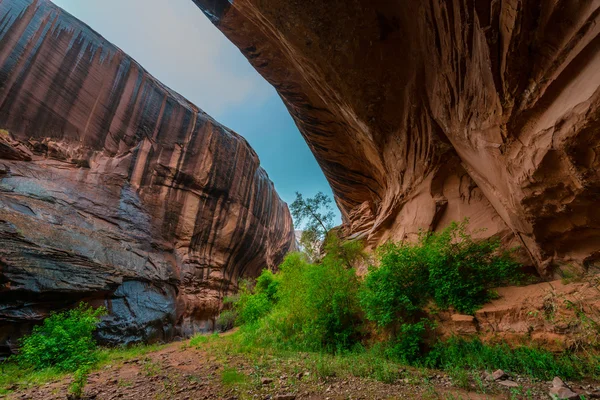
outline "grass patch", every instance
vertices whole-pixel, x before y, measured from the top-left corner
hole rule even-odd
[[[244,384],[248,382],[248,378],[245,374],[241,373],[234,368],[226,368],[221,374],[221,382],[226,386],[234,386]]]
[[[100,368],[104,366],[146,356],[149,353],[155,352],[163,349],[166,345],[152,344],[153,345],[135,344],[137,345],[125,346],[120,346],[108,348],[100,348],[98,351],[98,362],[96,366],[96,369]]]
[[[512,348],[505,344],[484,344],[479,339],[467,340],[454,338],[447,341],[437,343],[421,362],[424,366],[448,371],[463,370],[490,370],[501,369],[509,373],[529,376],[541,380],[550,380],[555,376],[559,376],[564,379],[579,379],[588,377],[596,379],[600,377],[600,357],[595,354],[578,354],[567,352],[556,354],[538,347],[523,346]]]
[[[23,367],[13,360],[0,363],[0,395],[6,395],[16,390],[22,390],[62,380],[71,374],[53,367],[36,370],[31,367]],[[119,364],[128,360],[143,357],[149,353],[158,351],[165,347],[163,345],[140,345],[115,347],[113,348],[99,348],[97,351],[97,362],[88,372],[92,372],[108,365]],[[79,372],[80,378],[79,382],[82,382],[85,371]]]
[[[219,336],[217,332],[212,333],[214,334],[198,334],[192,337],[186,346],[185,344],[184,347],[191,347],[200,348],[209,343],[219,338]]]
[[[35,370],[32,368],[23,368],[20,366],[13,362],[5,362],[0,365],[0,395],[6,395],[17,389],[27,388],[35,386],[40,386],[47,383],[57,381],[67,376],[68,374],[55,368],[49,368],[41,370]]]

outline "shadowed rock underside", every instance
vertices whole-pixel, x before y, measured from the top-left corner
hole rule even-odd
[[[500,235],[508,242],[521,245],[542,276],[550,277],[558,266],[568,264],[590,267],[600,258],[600,139],[600,2],[596,0],[539,1],[535,0],[336,0],[324,2],[320,0],[194,0],[217,26],[237,46],[264,77],[276,87],[329,180],[342,213],[346,235],[367,237],[371,247],[390,239],[412,239],[419,229],[441,229],[450,221],[469,217],[473,229],[486,228],[481,236]]]

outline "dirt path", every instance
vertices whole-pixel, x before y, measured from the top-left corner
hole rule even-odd
[[[411,379],[409,370],[407,379],[402,379],[392,384],[386,384],[371,379],[351,377],[339,377],[320,378],[313,372],[303,370],[303,365],[290,360],[273,358],[261,361],[247,355],[213,351],[209,348],[190,348],[187,342],[169,344],[160,350],[141,357],[106,366],[90,375],[84,398],[108,400],[115,399],[275,399],[446,399],[528,399],[547,398],[547,384],[524,384],[519,390],[501,387],[494,383],[483,389],[488,394],[477,394],[454,388],[449,377],[439,374],[424,378],[420,376]],[[9,395],[8,399],[66,399],[70,378],[61,381]]]

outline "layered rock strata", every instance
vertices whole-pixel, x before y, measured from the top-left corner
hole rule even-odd
[[[5,352],[16,343],[16,339],[52,311],[70,307],[82,300],[107,306],[111,315],[103,322],[99,335],[107,342],[151,341],[210,329],[224,297],[235,289],[239,277],[258,275],[263,268],[275,268],[294,243],[294,233],[287,205],[281,201],[254,151],[242,137],[224,127],[182,97],[160,83],[131,58],[74,17],[45,0],[0,0],[0,129],[0,195],[0,345]]]
[[[470,217],[472,229],[488,228],[484,235],[498,234],[521,245],[541,275],[550,277],[559,265],[570,264],[588,267],[600,259],[600,67],[600,2],[591,0],[538,1],[534,0],[394,0],[302,0],[193,0],[228,38],[235,43],[259,72],[276,87],[330,182],[342,214],[347,235],[367,237],[372,247],[388,239],[400,240],[413,237],[419,229],[438,229],[451,221]]]

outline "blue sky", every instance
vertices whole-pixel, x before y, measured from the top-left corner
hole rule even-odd
[[[228,41],[190,0],[52,0],[58,5],[86,23],[135,59],[161,81],[190,100],[223,124],[234,130],[246,138],[259,155],[262,166],[266,170],[284,201],[290,203],[294,200],[296,190],[309,197],[320,191],[332,196],[330,188],[315,159],[276,92],[250,65],[235,46]],[[339,212],[336,208],[336,224],[341,223]]]

